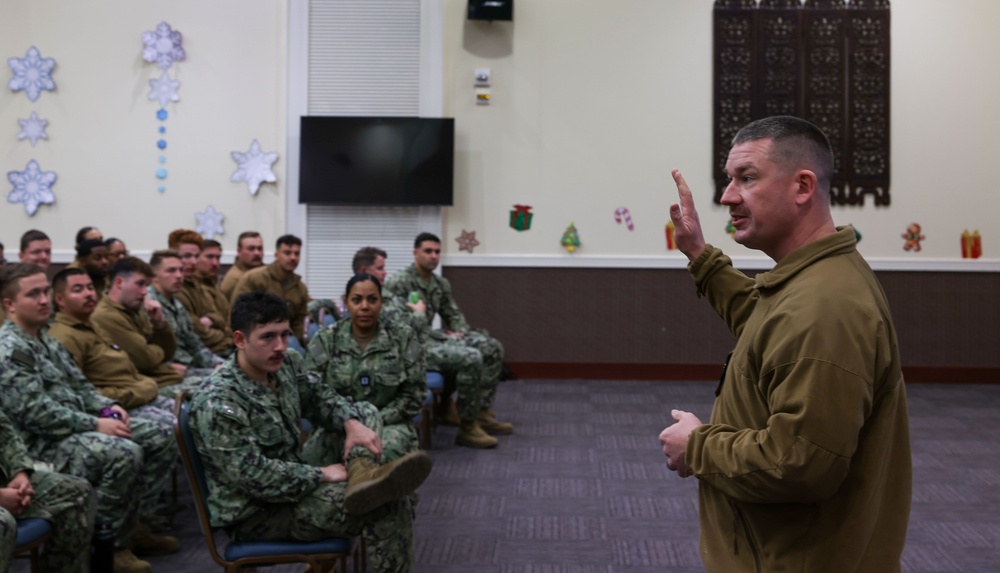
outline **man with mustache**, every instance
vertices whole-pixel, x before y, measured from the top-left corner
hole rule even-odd
[[[912,476],[906,396],[896,336],[888,303],[873,271],[856,249],[856,234],[850,226],[835,227],[830,210],[830,188],[834,170],[833,152],[825,134],[809,122],[785,115],[754,121],[736,133],[725,168],[731,180],[720,200],[729,209],[737,243],[762,251],[777,263],[772,270],[750,278],[733,268],[731,259],[705,241],[693,196],[679,170],[672,171],[680,201],[669,208],[678,248],[687,256],[699,296],[705,296],[738,339],[724,367],[710,421],[705,425],[692,413],[673,409],[674,423],[659,435],[670,469],[699,479],[701,554],[708,573],[764,571],[899,573],[909,516]]]
[[[346,537],[364,534],[372,570],[382,573],[405,573],[413,571],[412,509],[408,497],[427,477],[433,463],[424,451],[410,452],[392,462],[382,463],[379,436],[383,424],[376,408],[368,402],[354,403],[308,372],[300,354],[287,351],[290,337],[290,310],[285,300],[270,292],[256,291],[237,297],[230,314],[236,352],[194,395],[189,411],[197,449],[203,458],[210,494],[207,501],[212,526],[224,527],[240,541],[300,540],[311,541],[333,536]],[[299,423],[302,417],[325,430],[346,434],[343,450],[322,457],[344,461],[319,468],[304,462],[300,449]]]
[[[247,231],[240,234],[238,238],[236,259],[223,278],[219,288],[231,303],[234,299],[234,291],[240,279],[248,271],[263,265],[263,241],[261,235],[255,231]]]

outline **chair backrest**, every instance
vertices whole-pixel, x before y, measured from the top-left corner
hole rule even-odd
[[[201,457],[196,447],[193,433],[190,428],[189,409],[189,396],[185,391],[176,397],[174,412],[175,416],[175,434],[183,463],[192,487],[195,505],[211,556],[219,565],[226,566],[227,562],[220,554],[216,545],[207,505],[208,489]]]

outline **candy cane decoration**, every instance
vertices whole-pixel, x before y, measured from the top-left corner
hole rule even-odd
[[[621,207],[615,210],[615,219],[616,223],[621,224],[623,219],[629,231],[634,231],[634,225],[630,213],[628,209],[624,207]]]

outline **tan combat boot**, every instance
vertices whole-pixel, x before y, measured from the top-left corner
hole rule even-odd
[[[132,540],[131,550],[136,554],[142,556],[150,556],[171,554],[179,552],[180,546],[179,541],[174,537],[166,535],[160,535],[154,534],[146,524],[139,523]]]
[[[493,435],[508,435],[513,433],[513,427],[512,423],[500,422],[496,419],[495,413],[491,410],[486,410],[482,410],[477,420],[480,427],[486,432]]]
[[[429,456],[423,451],[411,452],[392,462],[380,466],[375,462],[366,458],[355,458],[348,465],[348,485],[345,492],[345,508],[348,513],[358,515],[367,513],[385,504],[399,499],[412,493],[420,486],[430,473],[433,463]]]
[[[455,442],[457,445],[476,448],[492,448],[497,446],[498,440],[485,432],[480,426],[476,420],[470,421],[462,421],[459,427]]]
[[[115,551],[113,568],[115,573],[152,573],[153,569],[150,563],[138,559],[130,549],[119,549]]]

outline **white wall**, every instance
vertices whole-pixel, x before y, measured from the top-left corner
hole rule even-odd
[[[141,252],[166,247],[166,235],[175,228],[196,226],[194,214],[211,205],[224,214],[225,235],[217,238],[231,251],[241,230],[260,230],[268,246],[284,231],[286,55],[287,3],[279,0],[175,0],[168,2],[121,0],[82,2],[70,0],[4,0],[0,9],[0,54],[4,59],[0,97],[0,172],[22,169],[34,157],[44,170],[58,172],[55,205],[41,207],[34,217],[27,216],[22,206],[5,203],[10,187],[5,176],[0,181],[0,238],[15,261],[19,237],[26,229],[40,228],[50,235],[61,258],[68,261],[78,227],[95,224],[108,236],[123,237],[131,250]],[[161,124],[155,116],[160,104],[147,99],[149,79],[161,75],[159,68],[142,60],[142,32],[154,29],[163,20],[182,33],[187,59],[169,68],[170,76],[181,82],[179,102],[168,105],[169,119]],[[5,89],[11,74],[5,58],[21,57],[30,45],[58,61],[53,76],[58,90],[44,93],[34,104],[22,93]],[[246,151],[255,137],[265,152],[276,151],[281,155],[274,167],[279,182],[263,184],[254,198],[243,183],[229,182],[236,165],[229,152]],[[34,111],[48,122],[49,141],[39,141],[36,147],[17,139],[18,121]],[[167,158],[168,178],[161,182],[155,176],[160,154]],[[159,125],[165,125],[168,148],[162,153],[156,146]],[[167,188],[162,195],[156,189],[161,183]]]
[[[551,0],[516,3],[513,23],[468,22],[464,16],[465,0],[445,0],[445,114],[456,117],[458,164],[455,208],[445,211],[445,246],[448,264],[569,264],[679,266],[683,255],[665,252],[664,228],[675,193],[668,171],[679,167],[695,191],[709,241],[738,256],[758,255],[737,245],[725,234],[726,210],[711,202],[712,50],[712,0]],[[864,236],[859,248],[868,257],[894,259],[921,269],[942,262],[957,268],[1000,268],[1000,233],[992,223],[1000,212],[1000,196],[991,189],[1000,148],[995,128],[1000,124],[1000,38],[990,27],[1000,18],[1000,1],[896,0],[892,7],[892,205],[834,208],[837,224],[854,223]],[[964,228],[981,231],[985,258],[963,267],[958,239]],[[493,102],[489,107],[474,105],[473,69],[491,67]],[[531,204],[536,214],[531,230],[519,233],[508,227],[508,213],[514,203]],[[925,239],[921,254],[903,252],[901,235],[913,221],[923,224]],[[574,221],[584,245],[575,255],[566,254],[558,242],[569,222]],[[454,239],[463,229],[476,231],[480,245],[473,256],[458,252]],[[614,222],[614,210],[628,206],[636,223],[634,233]]]

